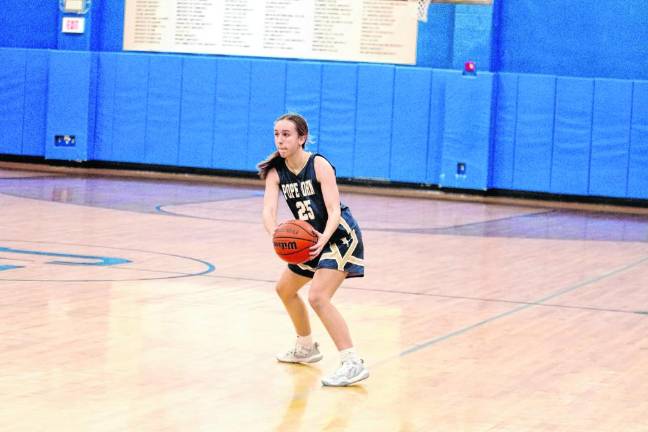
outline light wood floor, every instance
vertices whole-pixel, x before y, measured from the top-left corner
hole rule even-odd
[[[320,378],[338,365],[337,352],[313,313],[313,328],[325,356],[322,362],[309,366],[279,364],[273,355],[290,347],[294,339],[291,325],[273,288],[282,268],[260,223],[261,189],[256,185],[226,185],[165,180],[88,176],[66,173],[0,169],[0,431],[237,431],[583,431],[648,431],[648,217],[558,209],[342,193],[363,228],[366,251],[366,278],[347,281],[334,299],[349,323],[354,341],[370,368],[371,378],[351,388],[322,388]]]

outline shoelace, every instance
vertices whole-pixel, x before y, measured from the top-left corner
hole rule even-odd
[[[335,372],[335,376],[340,376],[345,377],[349,376],[350,372],[356,367],[355,363],[351,361],[349,361],[341,363],[341,367]]]
[[[299,345],[296,345],[292,350],[288,352],[288,355],[291,355],[295,357],[304,357],[308,356],[309,350]]]

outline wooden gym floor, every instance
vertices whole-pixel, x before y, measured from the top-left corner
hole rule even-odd
[[[322,388],[319,378],[337,366],[338,356],[322,326],[312,313],[314,332],[325,354],[323,362],[309,366],[278,364],[273,354],[290,347],[294,339],[290,323],[273,288],[282,268],[260,223],[262,191],[258,184],[228,185],[172,179],[127,178],[57,170],[42,172],[0,168],[0,204],[2,211],[0,250],[0,431],[467,431],[648,431],[648,215],[533,206],[378,196],[343,191],[342,196],[362,225],[366,246],[366,278],[347,281],[335,298],[372,373],[368,380],[351,388]]]

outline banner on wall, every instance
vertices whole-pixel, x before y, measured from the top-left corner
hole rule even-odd
[[[228,55],[390,63],[397,64],[416,64],[417,2],[404,0],[125,0],[124,50]]]

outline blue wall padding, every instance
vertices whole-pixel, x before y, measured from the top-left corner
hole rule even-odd
[[[248,125],[248,117],[250,110],[250,87],[251,65],[249,60],[230,58],[219,58],[216,93],[216,108],[214,130],[215,138],[212,157],[212,167],[220,169],[245,170],[250,169],[247,164]]]
[[[393,108],[394,66],[363,64],[358,66],[358,90],[356,128],[356,140],[354,152],[354,161],[353,176],[358,178],[389,179],[391,135]]]
[[[146,128],[149,66],[150,55],[140,54],[123,54],[118,57],[116,68],[116,78],[114,94],[112,145],[112,161],[142,163],[145,159]]]
[[[515,148],[513,189],[540,192],[549,192],[551,185],[551,175],[555,110],[556,78],[551,76],[520,74],[518,79],[517,116],[515,138]]]
[[[425,179],[427,171],[427,155],[430,100],[431,71],[427,69],[396,67],[394,83],[393,119],[390,166],[390,180],[419,183]]]
[[[148,86],[145,152],[145,163],[164,165],[178,165],[178,150],[180,115],[180,105],[182,90],[182,58],[178,56],[157,55],[150,57]]]
[[[61,51],[51,51],[49,57],[48,93],[47,108],[47,123],[45,141],[45,158],[50,159],[85,161],[91,153],[89,149],[93,147],[94,131],[93,113],[95,109],[95,100],[91,96],[96,74],[93,64],[96,60],[96,55],[89,52]],[[74,135],[76,139],[76,145],[69,147],[61,147],[54,144],[56,135]]]
[[[552,161],[551,192],[563,194],[587,195],[589,187],[589,166],[591,143],[592,111],[593,99],[593,80],[589,79],[559,77],[556,83],[556,112]]]
[[[443,187],[474,189],[487,189],[489,181],[491,142],[491,119],[493,88],[494,81],[492,73],[482,73],[475,76],[463,76],[457,72],[448,76],[445,96],[444,137],[444,145],[442,151],[441,171],[439,185]],[[458,173],[458,163],[465,163],[465,174]]]
[[[648,162],[648,109],[646,109],[646,101],[648,101],[648,81],[634,81],[633,90],[631,139],[630,146],[627,196],[630,198],[648,198],[648,176],[647,172]]]
[[[117,66],[120,55],[113,53],[100,53],[98,57],[98,69],[96,89],[97,89],[96,119],[94,145],[90,154],[93,160],[108,161],[113,160],[113,133],[115,109],[115,90],[117,75]]]
[[[1,49],[0,55],[0,153],[19,155],[22,151],[22,141],[23,115],[25,95],[25,77],[26,59],[28,54],[28,50],[16,49]]]
[[[274,150],[273,122],[285,109],[286,79],[286,62],[277,60],[251,60],[250,96],[249,135],[247,149],[247,161],[244,169],[254,172],[256,164],[262,160]]]
[[[308,121],[311,144],[307,146],[307,150],[317,152],[319,141],[319,123],[321,102],[322,70],[322,64],[315,62],[287,62],[286,81],[285,110],[288,112],[297,112],[304,116]]]
[[[25,87],[24,112],[22,134],[22,150],[21,154],[27,156],[44,156],[45,152],[45,144],[47,109],[48,71],[49,55],[48,51],[44,50],[33,49],[28,51],[28,58],[26,62],[25,77]]]
[[[322,87],[320,125],[320,136],[318,148],[331,162],[335,167],[339,177],[353,177],[353,155],[355,143],[357,88],[357,65],[349,64],[331,64],[323,64],[322,73]]]
[[[217,76],[217,59],[208,57],[186,57],[183,61],[183,67],[179,148],[179,158],[178,162],[180,166],[207,168],[211,167],[212,161],[212,148],[214,140],[214,124]]]
[[[453,59],[452,66],[456,69],[463,69],[463,65],[468,60],[475,61],[478,71],[489,71],[491,64],[491,37],[493,25],[493,5],[456,5],[454,24],[453,43]]]
[[[92,159],[93,149],[95,144],[96,130],[97,101],[98,63],[99,53],[93,52],[92,55],[90,67],[90,75],[88,103],[87,102],[88,110],[87,132],[88,134],[86,156],[88,159]]]
[[[432,79],[430,91],[430,105],[428,123],[428,128],[427,171],[423,182],[430,184],[438,184],[440,176],[444,129],[445,95],[447,77],[454,75],[455,71],[433,69],[432,72]]]
[[[602,196],[625,197],[626,193],[628,166],[628,151],[629,153],[632,98],[632,81],[602,79],[595,80],[591,154],[590,169],[589,194]]]
[[[510,189],[513,187],[513,182],[515,151],[515,137],[517,117],[518,75],[502,73],[496,77],[498,92],[497,108],[494,114],[496,127],[495,132],[493,150],[493,159],[491,183],[491,188]]]

